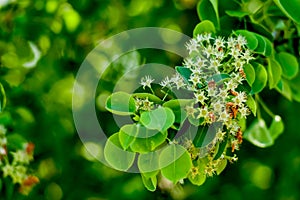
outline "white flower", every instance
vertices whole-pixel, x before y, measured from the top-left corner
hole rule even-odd
[[[14,167],[11,165],[7,164],[2,168],[3,174],[4,177],[11,176],[13,175],[14,171]]]
[[[246,45],[247,43],[247,42],[246,38],[241,35],[238,35],[237,39],[237,43],[242,47]]]
[[[205,96],[205,95],[204,91],[199,92],[195,93],[194,93],[196,101],[197,102],[201,103],[203,106],[205,104],[205,100],[209,99]]]
[[[241,54],[239,50],[240,49],[235,48],[231,48],[229,54],[230,55],[234,57],[235,59],[239,59],[238,58]]]
[[[0,127],[0,136],[1,136],[5,135],[7,131],[5,127],[1,124]]]
[[[194,108],[193,105],[187,105],[185,108],[186,111],[188,116],[193,116],[191,117],[195,118],[195,114],[197,111],[198,110]]]
[[[212,33],[207,33],[203,35],[203,40],[209,43],[210,43],[210,39],[212,39],[211,34]]]
[[[141,79],[141,83],[140,83],[143,87],[144,90],[146,86],[150,88],[151,88],[151,83],[155,80],[153,79],[152,78],[152,77],[148,75],[149,76],[146,76]]]
[[[165,79],[160,82],[160,85],[163,87],[171,87],[172,79],[169,79],[169,77],[165,77]]]
[[[224,40],[225,39],[221,37],[217,37],[215,40],[215,44],[216,48],[225,47]]]
[[[200,117],[207,118],[209,113],[208,110],[207,106],[203,106],[205,107],[201,107],[199,110],[199,116],[198,114],[197,118],[202,118]]]
[[[242,104],[246,102],[247,101],[247,97],[245,93],[246,92],[238,92],[236,97],[233,98],[233,102],[240,107],[242,107]]]
[[[233,48],[235,48],[236,44],[236,40],[232,37],[229,37],[227,40],[227,44],[228,46],[227,47],[228,49]]]
[[[192,67],[193,65],[194,67],[194,60],[193,62],[192,58],[185,58],[183,64],[185,67],[191,69]]]
[[[235,68],[236,71],[239,71],[237,70],[242,69],[245,63],[246,62],[242,60],[238,58],[238,60],[237,58],[233,64]]]
[[[196,40],[192,39],[191,41],[190,39],[190,42],[186,44],[186,47],[189,52],[190,55],[192,52],[198,52],[199,45]]]
[[[220,113],[219,120],[220,121],[221,121],[225,122],[229,120],[230,116],[226,111],[225,109],[224,111]]]
[[[224,105],[219,101],[215,102],[212,103],[214,112],[221,113],[223,111],[224,107]]]
[[[239,112],[241,113],[241,117],[246,118],[248,117],[246,116],[250,114],[250,110],[246,107],[245,106],[241,108],[239,108]]]
[[[205,63],[207,62],[203,59],[199,57],[197,57],[196,61],[195,65],[196,63],[197,68],[205,67],[207,65]]]
[[[198,34],[196,37],[196,41],[199,43],[201,43],[205,40],[204,39],[202,34]]]
[[[225,83],[227,90],[235,90],[238,86],[238,85],[234,80],[230,79],[229,81]]]
[[[248,62],[249,64],[250,59],[251,60],[255,58],[251,55],[251,53],[249,49],[246,49],[243,55],[243,59],[245,59],[247,64]]]
[[[171,80],[176,86],[177,90],[178,89],[185,87],[186,85],[182,77],[178,74],[176,74]]]
[[[206,55],[207,59],[208,58],[213,54],[214,54],[214,49],[212,45],[207,45],[209,46],[205,47],[203,51],[204,55]]]
[[[200,76],[196,74],[192,74],[189,80],[190,81],[194,84],[192,85],[196,85],[200,83],[201,81]]]

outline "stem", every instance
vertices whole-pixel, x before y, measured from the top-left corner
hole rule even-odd
[[[265,111],[270,117],[274,118],[275,116],[275,115],[267,106],[260,98],[257,94],[257,99],[260,104]]]
[[[162,90],[160,91],[165,94],[162,100],[163,102],[168,95],[170,90],[168,87],[168,90],[166,92]]]
[[[258,119],[262,119],[261,112],[260,113],[259,101],[258,103],[259,99],[259,95],[255,94],[255,101],[257,108],[257,115]]]

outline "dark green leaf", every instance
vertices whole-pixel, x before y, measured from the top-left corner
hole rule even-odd
[[[261,54],[267,57],[271,55],[272,55],[273,51],[273,45],[271,41],[265,37],[258,34],[255,34],[256,37],[258,42],[258,45],[254,51],[259,54]]]
[[[245,30],[238,30],[234,32],[237,32],[235,33],[241,35],[245,37],[247,41],[247,47],[251,50],[255,50],[257,48],[258,44],[258,40],[255,33]]]
[[[0,112],[4,112],[3,111],[6,105],[6,96],[4,88],[2,84],[0,82]]]
[[[268,72],[269,84],[269,88],[272,89],[276,87],[281,78],[282,70],[280,65],[276,60],[272,59],[268,59]]]
[[[281,52],[277,54],[276,55],[276,59],[280,64],[282,68],[282,73],[283,77],[284,77],[290,80],[290,79],[294,78],[297,74],[299,69],[299,65],[296,57],[293,55],[286,52]]]
[[[225,137],[224,141],[220,142],[219,145],[218,150],[215,156],[214,155],[214,160],[216,160],[220,158],[223,153],[226,149],[227,143],[227,137]]]
[[[7,147],[9,151],[13,151],[17,150],[24,149],[24,146],[27,142],[24,137],[19,134],[13,133],[15,134],[11,134],[7,135]]]
[[[253,144],[259,147],[264,148],[273,145],[273,139],[268,129],[264,120],[262,119],[254,120],[252,123],[249,127],[245,132],[244,134],[244,138],[251,142]]]
[[[251,112],[252,112],[255,117],[256,115],[257,106],[255,101],[253,97],[251,96],[253,95],[249,95],[247,96],[247,100],[246,104],[249,108]]]
[[[273,139],[273,140],[277,139],[277,137],[283,133],[284,129],[284,124],[280,116],[279,115],[275,115],[275,117],[274,117],[270,126],[269,131]]]
[[[300,14],[299,16],[300,10],[300,1],[298,0],[274,0],[274,1],[279,8],[291,19],[298,24],[300,24]]]
[[[218,7],[216,0],[200,0],[197,6],[197,11],[200,21],[209,20],[213,23],[214,27],[220,28],[219,27],[219,21],[218,10],[217,5]]]
[[[172,144],[168,146],[161,152],[161,153],[159,157],[159,167],[160,165],[162,175],[166,178],[170,180],[174,183],[176,183],[180,180],[186,178],[192,166],[192,162],[189,154],[184,147],[181,146],[176,144]]]
[[[191,70],[185,67],[177,66],[175,68],[177,72],[181,75],[187,84],[189,83],[190,75],[191,77],[192,72]]]

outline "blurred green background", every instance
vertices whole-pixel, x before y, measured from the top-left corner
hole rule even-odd
[[[35,159],[31,167],[34,173],[40,178],[40,182],[25,199],[73,200],[134,199],[172,199],[169,195],[160,191],[152,193],[145,189],[139,174],[129,174],[115,171],[94,160],[87,153],[83,147],[74,127],[72,115],[72,89],[76,73],[88,53],[101,41],[120,32],[134,28],[148,26],[170,28],[191,36],[194,27],[199,21],[195,7],[198,0],[93,0],[19,0],[15,1],[5,0],[0,0],[0,80],[6,90],[8,101],[6,110],[1,114],[0,119],[8,119],[6,125],[10,133],[19,133],[36,145],[35,154]],[[180,199],[265,199],[294,200],[300,199],[300,140],[299,121],[300,107],[299,103],[290,102],[275,92],[266,90],[262,96],[266,102],[275,113],[281,115],[285,123],[285,131],[271,148],[263,149],[258,148],[245,141],[238,153],[239,159],[237,163],[228,166],[222,174],[209,179],[203,186],[198,187],[186,182],[183,186],[185,193],[172,197]],[[176,57],[163,53],[159,54],[155,51],[148,50],[130,54],[129,58],[118,61],[114,64],[117,70],[127,67],[128,60],[134,63],[155,62],[174,66],[182,61]],[[99,118],[107,131],[113,133],[117,128],[111,121],[110,115],[99,106]],[[111,84],[108,79],[103,88],[99,88],[99,93],[108,93],[112,91],[112,84],[116,77],[111,76]],[[34,53],[35,48],[39,49],[39,53]],[[21,198],[17,194],[16,199]],[[38,60],[33,59],[37,56]]]

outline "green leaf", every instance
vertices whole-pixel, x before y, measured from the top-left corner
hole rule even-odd
[[[253,95],[248,95],[247,98],[246,104],[249,108],[251,112],[252,112],[255,117],[256,115],[257,107],[256,102],[252,96]]]
[[[264,88],[266,86],[268,77],[267,78],[267,73],[266,69],[262,65],[258,63],[254,63],[255,75],[255,80],[252,85],[251,94],[255,94],[261,92]]]
[[[227,165],[227,159],[221,159],[221,161],[219,161],[216,167],[216,172],[218,176],[226,167]]]
[[[279,92],[285,97],[289,100],[290,100],[291,102],[292,98],[293,93],[289,84],[286,80],[282,79],[281,79],[278,84],[276,88],[277,91]],[[298,89],[298,86],[297,87]]]
[[[3,111],[6,105],[6,96],[4,88],[2,84],[0,82],[0,112],[4,112]]]
[[[196,25],[193,31],[193,37],[195,37],[199,34],[208,33],[214,33],[216,32],[214,24],[210,21],[209,20],[205,20],[203,21],[202,21]]]
[[[120,143],[124,150],[128,149],[128,147],[134,142],[136,135],[137,137],[138,132],[136,124],[130,124],[122,126],[119,132],[119,139]]]
[[[135,140],[131,143],[130,148],[132,151],[142,153],[146,153],[154,150],[159,146],[164,143],[167,137],[167,132],[160,132],[156,130],[151,130],[139,124],[137,126],[136,124],[137,130],[136,128],[137,132]]]
[[[255,78],[255,70],[253,66],[249,63],[250,64],[245,64],[243,67],[243,69],[246,75],[246,79],[249,85],[252,86],[253,82],[254,84]]]
[[[300,14],[299,16],[300,10],[300,1],[298,0],[274,0],[274,1],[279,8],[291,19],[298,24],[300,24]]]
[[[269,131],[273,139],[273,140],[277,139],[277,137],[283,133],[284,129],[284,124],[280,116],[279,115],[275,115],[275,117],[274,117],[270,126]]]
[[[156,190],[157,184],[157,178],[156,176],[150,177],[146,177],[142,174],[141,173],[142,181],[144,185],[149,191],[154,192]]]
[[[7,148],[11,151],[15,151],[17,150],[24,149],[24,146],[27,142],[23,136],[19,134],[15,133],[13,134],[11,134],[7,135]]]
[[[115,114],[122,115],[130,115],[134,113],[136,108],[135,101],[133,97],[129,94],[124,92],[116,92],[109,96],[106,102],[106,109],[111,112]]]
[[[148,98],[148,100],[155,103],[160,104],[162,103],[162,100],[158,97],[152,94],[146,93],[136,93],[132,94],[132,97],[137,98],[144,99]]]
[[[198,159],[200,160],[197,160],[196,166],[193,167],[190,171],[188,178],[192,184],[199,186],[203,184],[206,180],[206,174],[204,173],[206,165],[206,161],[205,163],[202,159]]]
[[[245,30],[239,30],[235,31],[235,33],[241,35],[245,37],[247,41],[247,47],[251,50],[255,50],[257,48],[258,44],[258,40],[255,33]]]
[[[195,147],[204,147],[210,144],[215,138],[217,132],[219,128],[222,128],[222,123],[218,122],[214,122],[216,123],[213,123],[209,126],[200,126],[196,128],[198,128],[197,133],[195,137],[193,142],[194,142]]]
[[[231,77],[230,76],[229,74],[222,73],[220,74],[215,74],[208,78],[206,85],[207,83],[208,85],[208,82],[212,80],[217,83],[223,83],[223,81]]]
[[[289,80],[289,85],[291,90],[293,99],[299,102],[300,102],[300,92],[299,88],[300,82],[300,73],[298,73],[298,74],[295,78],[290,81]]]
[[[186,178],[192,166],[192,162],[189,154],[185,148],[179,145],[175,144],[172,144],[163,149],[159,157],[159,167],[160,165],[162,175],[174,183],[176,183],[180,180]]]
[[[187,115],[185,109],[186,106],[193,102],[193,100],[189,99],[173,99],[175,100],[170,100],[164,103],[163,106],[163,107],[167,107],[171,109],[173,112],[175,116],[175,122],[178,123],[182,124],[185,119],[186,119]]]
[[[271,55],[272,55],[273,51],[273,45],[271,41],[265,37],[258,34],[255,34],[256,37],[258,42],[258,45],[254,51],[259,54],[261,54],[267,57]]]
[[[197,6],[197,11],[200,21],[209,20],[213,23],[214,27],[217,27],[219,30],[219,19],[218,6],[218,2],[215,0],[200,0]]]
[[[280,64],[282,68],[282,76],[290,80],[294,78],[297,74],[299,69],[299,65],[296,57],[293,55],[289,53],[285,52],[281,52],[277,54],[276,55],[276,59]]]
[[[154,152],[149,152],[145,154],[140,154],[138,158],[138,167],[141,173],[147,178],[149,178],[157,175],[159,171],[159,155],[156,151]]]
[[[123,150],[121,145],[119,141],[119,135],[120,134],[116,133],[111,136],[108,139],[105,145],[104,150],[104,156],[108,164],[112,167],[117,170],[124,171],[128,170],[132,165],[134,161],[135,157],[135,153],[126,151]]]
[[[244,134],[244,138],[251,142],[253,144],[259,147],[263,148],[271,146],[274,142],[272,137],[268,129],[264,120],[262,119],[255,119],[249,127],[245,132]]]
[[[185,67],[180,66],[176,66],[175,69],[182,77],[187,84],[189,83],[190,75],[191,77],[192,72],[191,70]]]
[[[248,12],[233,10],[226,10],[225,13],[230,16],[233,17],[243,18],[244,17],[250,14]]]
[[[175,116],[173,112],[170,108],[164,107],[160,107],[154,110],[148,111],[143,112],[140,117],[140,121],[143,125],[149,129],[154,129],[162,132],[165,131],[172,126],[175,121]]]
[[[224,141],[220,142],[219,145],[218,150],[215,156],[214,155],[214,160],[216,160],[220,158],[223,153],[226,149],[227,143],[227,139],[229,138],[225,137]]]
[[[276,87],[281,78],[282,70],[280,65],[276,60],[272,59],[268,59],[268,72],[269,84],[269,88],[272,89]]]

